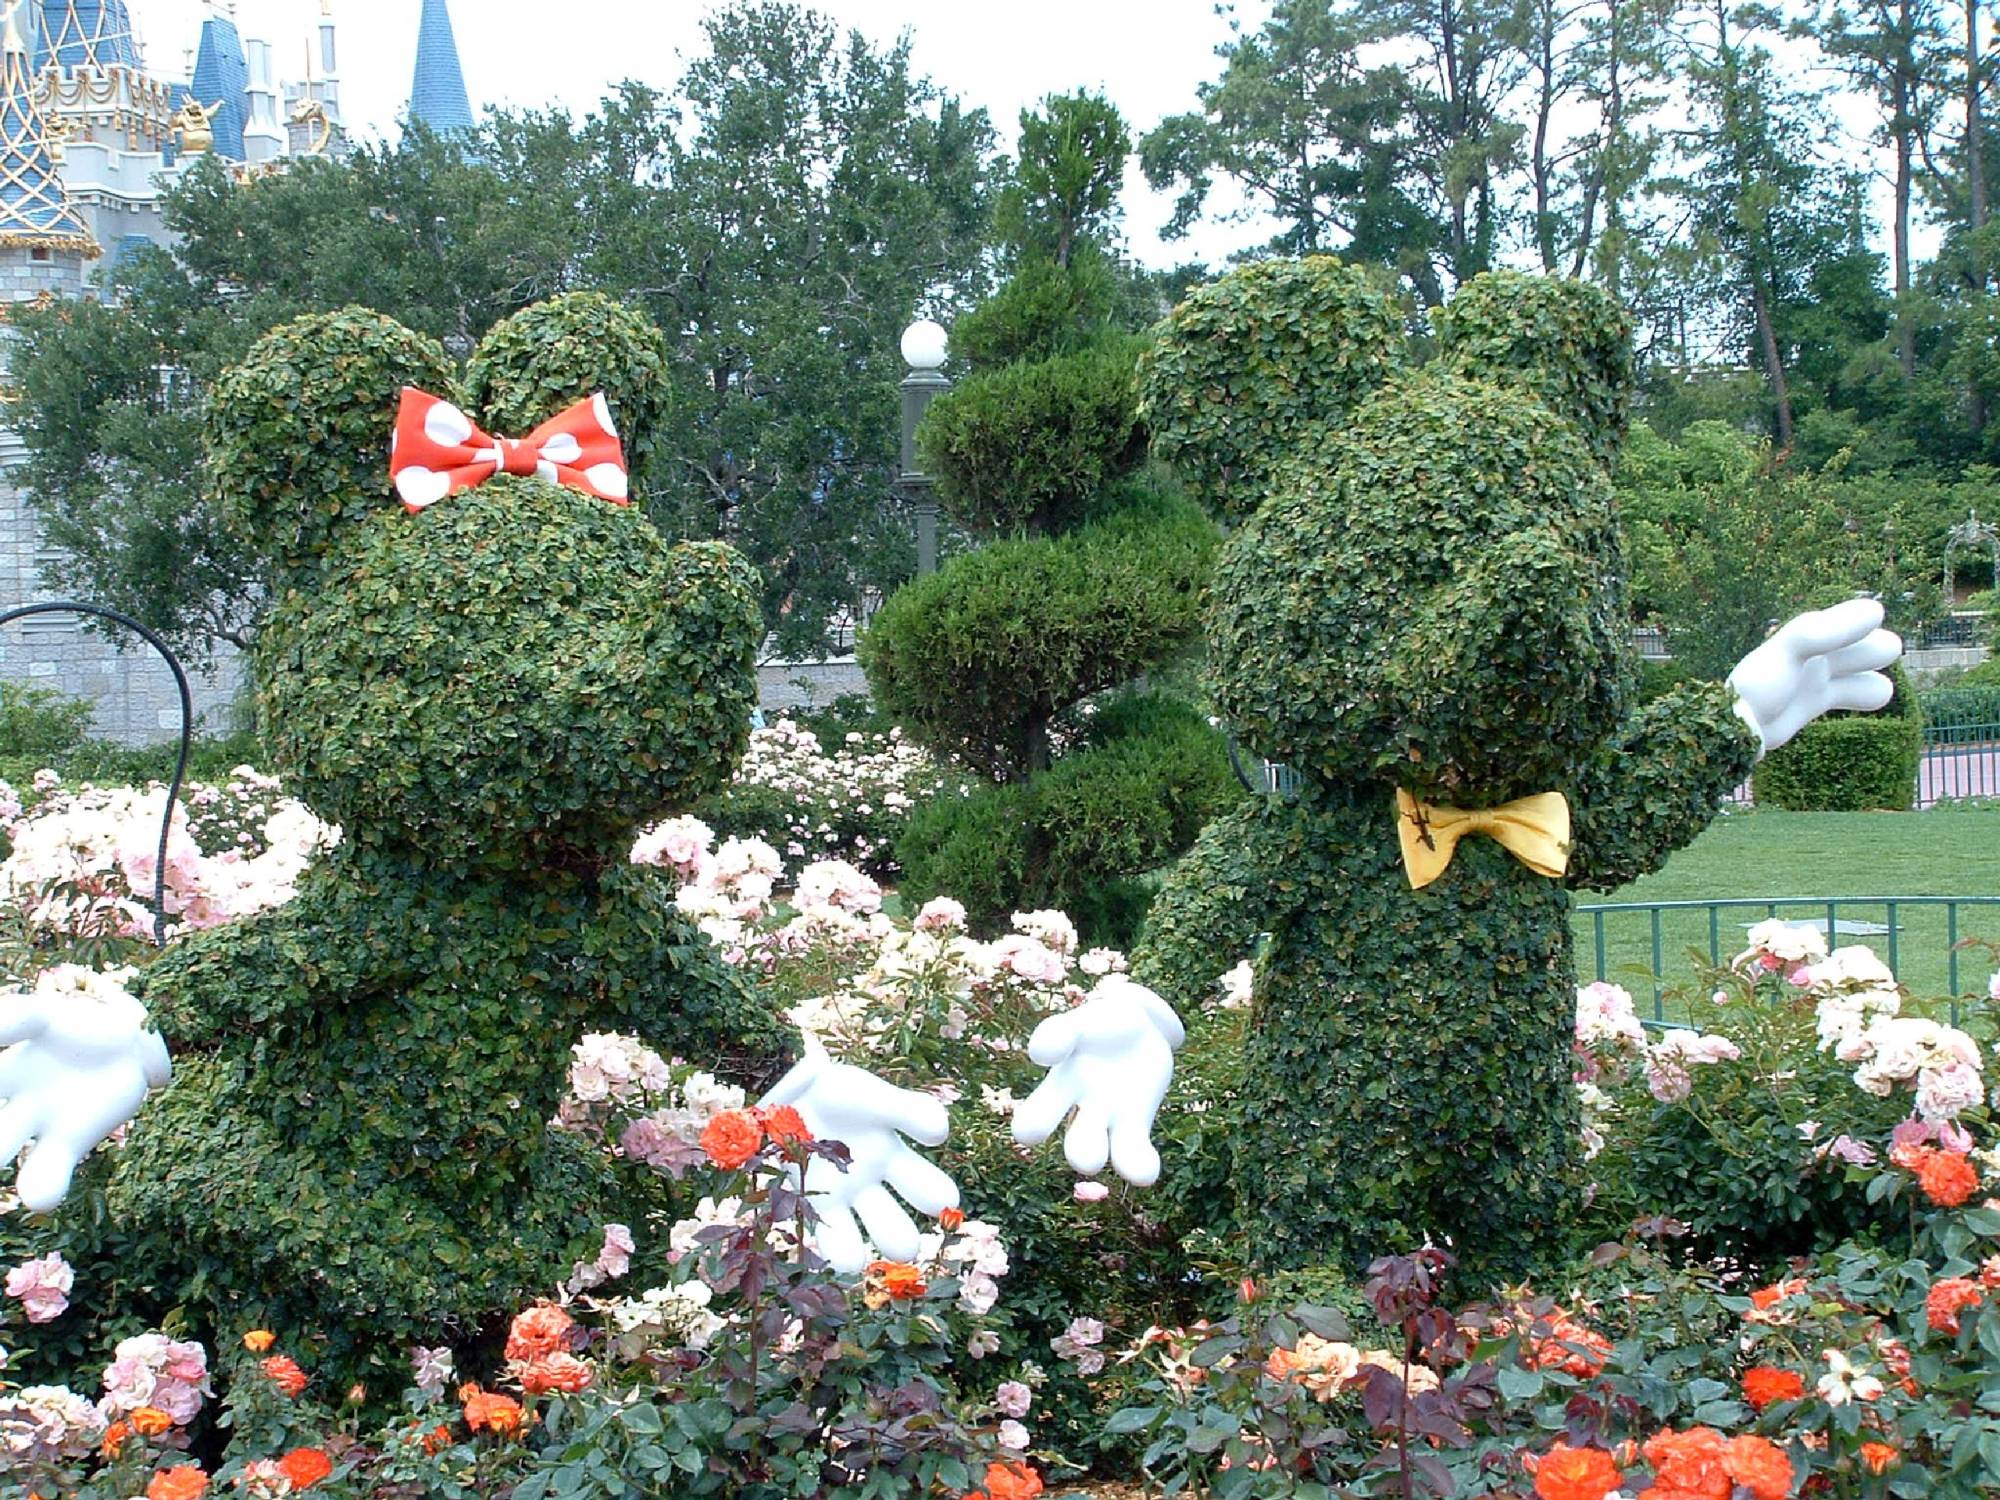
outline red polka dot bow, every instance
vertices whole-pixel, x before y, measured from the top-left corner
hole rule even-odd
[[[392,446],[390,472],[396,492],[410,513],[420,512],[441,499],[479,485],[499,473],[539,477],[623,506],[629,502],[629,477],[621,445],[604,396],[600,393],[569,408],[520,440],[492,437],[477,428],[458,406],[425,392],[407,387],[402,390]]]

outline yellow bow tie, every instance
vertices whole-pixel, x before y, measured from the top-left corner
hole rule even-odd
[[[1400,847],[1411,888],[1422,889],[1445,872],[1462,837],[1477,833],[1496,839],[1535,873],[1554,878],[1566,873],[1571,827],[1569,805],[1562,793],[1551,792],[1525,797],[1493,808],[1469,810],[1424,804],[1402,788],[1396,794]]]

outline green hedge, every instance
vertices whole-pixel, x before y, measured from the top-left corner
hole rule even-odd
[[[1810,724],[1790,742],[1769,754],[1757,767],[1752,778],[1757,803],[1793,811],[1906,810],[1914,806],[1923,747],[1923,714],[1900,669],[1896,670],[1897,693],[1885,710],[1873,715],[1834,714]]]
[[[985,786],[964,798],[942,798],[917,812],[897,849],[906,871],[901,888],[906,903],[949,894],[964,903],[973,931],[991,933],[1004,930],[1013,911],[1055,907],[1068,912],[1090,940],[1122,946],[1133,940],[1151,896],[1151,875],[1192,843],[1205,824],[1245,795],[1230,769],[1223,738],[1191,705],[1162,695],[1132,695],[1109,705],[1071,753],[1031,783]]]
[[[940,502],[951,517],[970,530],[988,533],[1056,534],[1078,524],[1105,489],[1143,459],[1145,439],[1137,420],[1133,373],[1140,343],[1123,335],[1109,335],[1083,351],[1036,361],[1023,361],[971,376],[931,405],[916,435],[924,471],[934,477]]]
[[[1050,260],[1031,260],[987,301],[957,318],[950,331],[951,355],[980,371],[1047,354],[1071,352],[1092,343],[1109,320],[1116,300],[1116,285],[1101,257],[1081,249],[1066,268]]]
[[[1951,687],[1931,690],[1920,695],[1925,723],[1942,728],[2000,724],[2000,667],[1990,662],[1981,665],[1991,669],[1996,681],[1986,685],[1970,683],[1970,672]]]

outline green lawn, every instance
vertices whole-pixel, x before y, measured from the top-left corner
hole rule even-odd
[[[1923,896],[2000,897],[2000,810],[1943,808],[1907,813],[1823,814],[1747,811],[1729,813],[1660,871],[1591,903]],[[1919,995],[1951,992],[1948,913],[1939,905],[1897,907],[1893,961],[1906,984]],[[1720,912],[1712,927],[1707,912],[1663,913],[1659,934],[1660,967],[1670,981],[1689,973],[1686,949],[1717,946],[1725,959],[1740,948],[1745,927],[1767,915],[1761,905]],[[1607,917],[1604,926],[1606,976],[1627,985],[1642,1002],[1651,996],[1654,942],[1651,920],[1641,913]],[[1890,959],[1889,910],[1878,901],[1840,906],[1836,919],[1883,930],[1838,932],[1835,944],[1865,942]],[[1958,936],[2000,940],[2000,905],[1960,907]],[[1992,965],[1985,954],[1960,953],[1957,993],[1983,989]],[[1596,934],[1590,917],[1577,917],[1578,967],[1587,980],[1596,967]],[[1781,907],[1777,915],[1825,924],[1826,908]]]

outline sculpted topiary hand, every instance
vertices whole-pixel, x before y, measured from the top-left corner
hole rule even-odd
[[[1160,1176],[1160,1157],[1150,1140],[1151,1129],[1172,1077],[1174,1053],[1185,1039],[1185,1030],[1173,1010],[1152,991],[1119,974],[1104,977],[1082,1006],[1043,1021],[1031,1036],[1028,1055],[1051,1072],[1013,1112],[1013,1135],[1021,1145],[1041,1144],[1073,1109],[1075,1113],[1064,1141],[1066,1159],[1077,1172],[1093,1176],[1109,1162],[1118,1175],[1136,1186],[1151,1186]]]
[[[1901,657],[1902,641],[1882,627],[1884,608],[1877,600],[1857,599],[1796,617],[1743,659],[1729,676],[1728,685],[1738,695],[1737,712],[1759,736],[1764,752],[1782,746],[1813,720],[1832,710],[1874,711],[1890,703],[1894,686],[1883,671]]]
[[[846,1172],[815,1160],[806,1174],[807,1195],[820,1219],[814,1237],[817,1249],[836,1270],[847,1275],[861,1271],[869,1260],[870,1241],[883,1258],[908,1262],[917,1256],[922,1233],[889,1188],[923,1214],[934,1217],[959,1203],[959,1189],[943,1171],[912,1149],[903,1136],[933,1147],[942,1144],[949,1133],[946,1106],[934,1096],[890,1084],[860,1067],[834,1062],[823,1050],[809,1043],[808,1054],[763,1098],[764,1106],[795,1106],[816,1139],[838,1141],[847,1147],[851,1160]]]
[[[64,1199],[76,1167],[101,1141],[134,1117],[150,1091],[164,1086],[172,1075],[167,1050],[140,1002],[125,996],[100,998],[45,990],[13,996],[0,1003],[0,1042],[11,1049],[0,1057],[0,1165],[11,1162],[29,1140],[34,1142],[19,1171],[17,1189],[23,1203],[35,1212],[50,1212]]]

